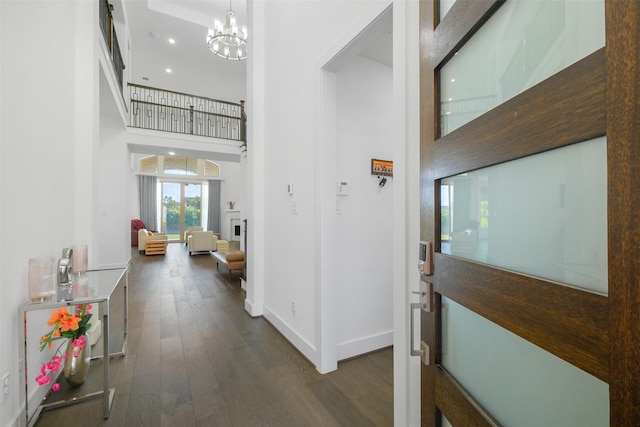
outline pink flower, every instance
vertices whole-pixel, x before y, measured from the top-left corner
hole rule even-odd
[[[60,385],[59,383],[55,383],[52,387],[52,389],[54,392],[59,390],[60,389]]]
[[[41,375],[37,377],[36,376],[36,381],[37,381],[39,385],[45,385],[50,383],[51,379],[46,375]]]
[[[85,345],[86,339],[85,335],[82,335],[73,341],[73,346],[74,348],[77,347],[80,349],[82,349]]]
[[[40,385],[45,385],[50,383],[51,379],[48,375],[47,367],[46,364],[42,364],[41,371],[41,375],[37,376],[36,378],[36,382]]]
[[[89,312],[91,310],[92,306],[91,304],[81,304],[76,306],[76,310],[75,311],[77,315],[81,315],[83,311],[84,308],[85,312]],[[87,305],[86,306],[86,307],[83,306]]]

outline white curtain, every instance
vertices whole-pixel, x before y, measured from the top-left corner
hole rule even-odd
[[[220,217],[221,213],[220,196],[220,180],[209,180],[209,201],[208,214],[207,229],[220,234]]]
[[[140,218],[144,223],[148,230],[158,230],[157,225],[157,177],[153,176],[139,175],[138,177],[140,208]]]

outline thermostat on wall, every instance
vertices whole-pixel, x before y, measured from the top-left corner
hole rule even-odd
[[[341,181],[337,183],[337,195],[347,195],[348,193],[348,186],[346,181]]]

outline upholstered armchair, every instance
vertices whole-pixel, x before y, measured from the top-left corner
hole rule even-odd
[[[188,251],[191,256],[194,252],[206,252],[215,251],[217,247],[217,236],[211,231],[192,231],[187,241]]]
[[[138,250],[141,254],[144,253],[145,255],[158,254],[165,254],[168,241],[168,239],[166,235],[162,233],[152,233],[145,229],[138,230]],[[147,241],[148,242],[152,242],[152,245],[148,245]],[[146,247],[151,246],[149,249]]]
[[[185,245],[187,245],[189,236],[190,236],[192,232],[197,231],[203,231],[203,227],[191,227],[187,229],[184,234],[184,239]]]

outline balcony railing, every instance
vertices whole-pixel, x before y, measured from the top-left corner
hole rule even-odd
[[[129,88],[131,104],[130,113],[130,126],[140,128],[201,136],[227,139],[246,142],[246,117],[244,109],[244,101],[234,103],[155,88],[133,84],[129,84]]]
[[[118,40],[114,26],[113,18],[111,13],[112,7],[107,0],[100,0],[99,20],[104,39],[110,54],[114,70],[121,90],[123,89],[123,71],[125,68],[119,46]]]

